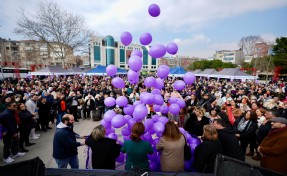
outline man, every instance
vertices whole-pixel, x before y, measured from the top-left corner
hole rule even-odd
[[[7,104],[6,102],[6,108],[3,113],[1,117],[2,129],[2,134],[4,146],[3,151],[4,156],[4,160],[3,161],[8,164],[14,162],[14,158],[19,157],[25,155],[25,153],[19,152],[19,146],[18,141],[19,139],[17,127],[18,126],[17,121],[19,122],[21,120],[17,119],[16,115],[17,107],[16,103],[12,102],[8,102]],[[12,154],[11,156],[10,158],[10,154]]]
[[[53,157],[55,158],[57,165],[58,163],[58,168],[67,168],[68,164],[70,164],[71,168],[78,169],[79,167],[79,163],[77,147],[78,147],[85,144],[84,140],[82,143],[76,141],[76,138],[82,138],[78,134],[73,131],[74,117],[73,115],[69,114],[65,114],[62,119],[62,120],[57,126],[57,127],[54,138],[53,145]]]
[[[30,99],[25,103],[27,111],[28,110],[34,117],[35,123],[36,124],[37,124],[37,120],[35,120],[39,118],[38,116],[38,112],[37,103],[36,103],[38,99],[38,96],[34,94],[32,95],[31,95]],[[39,139],[40,134],[36,134],[35,132],[35,128],[34,126],[31,130],[30,135],[30,139]],[[38,125],[34,125],[36,126]]]
[[[71,92],[69,97],[66,99],[67,107],[68,112],[74,116],[76,122],[80,122],[78,120],[78,114],[77,109],[79,102],[78,104],[78,99],[75,93],[76,92]]]
[[[258,150],[263,156],[260,165],[263,167],[286,174],[287,174],[287,166],[286,168],[287,158],[287,119],[286,119],[282,117],[277,117],[270,120],[272,126],[270,131],[267,136],[262,142],[258,148]]]
[[[226,123],[226,120],[222,119],[215,119],[213,123],[218,132],[218,137],[222,145],[223,151],[223,155],[236,159],[243,161],[245,161],[245,157],[243,152],[236,137],[235,136],[234,130]]]

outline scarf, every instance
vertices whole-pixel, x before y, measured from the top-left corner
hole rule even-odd
[[[243,132],[247,125],[249,121],[250,120],[245,120],[244,116],[240,121],[237,127],[237,128],[239,132]]]

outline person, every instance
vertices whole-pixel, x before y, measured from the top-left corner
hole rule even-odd
[[[62,117],[66,114],[67,109],[67,105],[65,99],[65,95],[63,94],[59,94],[57,98],[59,98],[58,105],[57,104],[58,109],[57,113],[58,112],[57,116],[56,125],[58,125],[62,120],[61,121]]]
[[[39,122],[41,126],[41,130],[47,132],[47,128],[49,127],[49,118],[50,110],[49,106],[46,101],[47,101],[46,98],[41,97],[37,104],[38,108]]]
[[[3,161],[8,164],[14,162],[14,158],[22,156],[27,154],[23,152],[19,152],[19,148],[18,139],[19,138],[18,133],[17,127],[19,120],[16,115],[17,107],[16,103],[12,102],[8,102],[7,104],[6,102],[6,108],[2,114],[1,117],[2,129],[1,129],[3,140],[4,145],[3,150]]]
[[[35,133],[35,129],[37,125],[38,114],[37,104],[36,103],[38,99],[37,95],[33,94],[29,100],[25,103],[26,108],[33,116],[33,120],[34,120],[31,131],[30,132],[30,138],[33,139],[38,139],[40,135],[40,134]]]
[[[75,93],[76,92],[70,92],[70,94],[68,98],[66,99],[67,107],[67,111],[74,116],[76,122],[78,122],[78,116],[77,109],[79,102],[78,103],[78,98]]]
[[[215,127],[213,125],[209,124],[210,125],[205,125],[203,129],[205,131],[204,132],[201,139],[204,141],[196,147],[194,151],[194,158],[193,165],[194,169],[198,172],[205,173],[212,173],[214,169],[214,165],[217,153],[218,154],[222,154],[223,152],[221,144],[219,140],[218,139],[218,134]]]
[[[229,126],[224,119],[219,118],[214,120],[213,124],[217,130],[218,134],[219,141],[220,141],[222,145],[223,152],[222,154],[229,157],[243,161],[245,161],[245,157],[243,152],[236,137],[235,136],[234,130]]]
[[[91,116],[91,111],[94,111],[95,109],[95,102],[94,98],[90,95],[86,96],[88,97],[86,101],[85,99],[85,104],[83,105],[84,119],[92,117]]]
[[[165,129],[159,142],[156,146],[157,150],[161,151],[161,156],[160,160],[161,166],[161,171],[166,172],[179,172],[184,171],[184,154],[185,138],[180,132],[178,128],[174,122],[170,121],[165,124]]]
[[[272,128],[265,139],[262,142],[258,148],[258,150],[263,156],[260,165],[263,167],[286,174],[287,174],[287,169],[286,165],[287,161],[287,130],[287,119],[286,119],[282,117],[277,117],[270,120],[272,125]]]
[[[194,110],[194,112],[187,121],[185,126],[185,130],[189,132],[191,134],[198,136],[202,136],[203,132],[203,126],[210,123],[208,118],[204,116],[205,112],[204,108],[200,107],[196,107]]]
[[[123,145],[121,150],[123,153],[127,153],[127,157],[126,162],[125,169],[129,171],[134,169],[137,170],[142,170],[149,171],[149,165],[148,158],[147,154],[153,154],[153,149],[151,145],[148,141],[143,141],[141,138],[145,131],[145,127],[142,122],[138,122],[133,125],[130,137],[131,140],[126,140]]]
[[[246,156],[252,156],[254,155],[254,151],[256,144],[256,131],[258,127],[257,124],[257,115],[254,111],[250,110],[246,112],[245,116],[242,117],[237,119],[234,124],[235,136],[239,139],[241,148],[243,152]],[[250,145],[250,152],[246,154],[246,150],[249,143]]]
[[[91,147],[92,153],[92,168],[95,169],[106,169],[115,170],[115,162],[117,157],[119,156],[121,148],[121,145],[117,144],[116,140],[108,138],[105,137],[106,133],[105,129],[102,125],[98,125],[100,126],[95,127],[92,132],[90,136],[86,139],[85,143],[86,145]]]
[[[61,122],[57,125],[57,128],[54,136],[53,143],[53,156],[58,166],[58,168],[67,168],[68,164],[73,168],[77,169],[79,168],[79,164],[77,148],[78,147],[85,144],[84,140],[82,143],[76,141],[76,138],[80,138],[80,136],[73,131],[72,128],[74,122],[74,118],[73,115],[69,114],[65,114],[62,118]]]
[[[29,135],[32,127],[34,123],[33,116],[26,108],[25,104],[24,103],[20,103],[19,105],[18,103],[18,115],[20,119],[19,132],[20,132],[19,147],[21,152],[27,152],[29,151],[24,148],[24,143],[25,141],[25,146],[30,146],[36,144],[34,143],[30,143],[29,140]]]

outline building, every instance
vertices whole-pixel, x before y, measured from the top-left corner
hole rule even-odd
[[[142,60],[143,58],[143,64],[142,71],[152,71],[152,72],[156,71],[157,65],[157,61],[158,62],[156,58],[152,58],[148,53],[149,48],[148,46],[144,46],[137,44],[131,44],[128,46],[123,45],[121,42],[115,41],[113,37],[109,35],[105,37],[101,37],[95,36],[91,37],[90,46],[90,61],[91,67],[95,67],[97,65],[102,65],[107,66],[111,64],[112,64],[119,68],[128,69],[128,59],[130,56],[132,51],[135,50],[139,50],[141,51],[143,55]]]
[[[216,53],[214,55],[214,60],[221,60],[223,62],[231,62],[231,63],[239,65],[243,63],[245,59],[243,51],[241,49],[239,50],[224,50],[216,51]]]
[[[173,57],[169,57],[161,58],[158,60],[158,64],[159,66],[162,65],[166,65],[170,67],[181,66],[187,70],[188,70],[188,68],[193,62],[201,60],[202,59],[196,58],[191,58],[184,56],[175,56]]]
[[[255,56],[251,55],[249,56],[245,56],[245,58],[244,62],[248,63],[252,63],[251,62],[254,57]]]
[[[268,43],[262,42],[256,42],[255,45],[253,54],[255,58],[258,58],[268,56],[269,51],[270,53],[270,48],[272,48],[272,46],[267,44]]]

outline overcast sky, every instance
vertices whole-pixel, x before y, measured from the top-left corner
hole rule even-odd
[[[71,12],[82,14],[91,30],[101,36],[112,35],[118,41],[122,32],[127,31],[132,33],[134,43],[139,43],[139,35],[145,32],[149,32],[153,36],[153,40],[152,44],[160,43],[165,44],[172,41],[176,42],[179,46],[179,55],[194,57],[208,57],[213,55],[216,50],[230,49],[232,50],[239,49],[238,42],[243,37],[251,35],[259,35],[268,42],[274,41],[276,37],[287,36],[287,0],[188,0],[58,0],[54,1],[62,6],[61,7]],[[20,17],[17,11],[21,8],[25,9],[27,13],[33,13],[40,0],[0,0],[0,37],[15,40],[24,39],[20,36],[17,36],[12,32],[15,26],[15,23]],[[158,4],[161,9],[161,13],[159,17],[151,17],[148,13],[148,6],[153,3]]]

